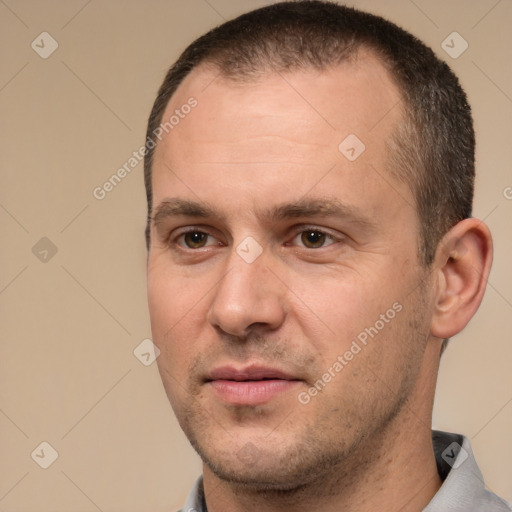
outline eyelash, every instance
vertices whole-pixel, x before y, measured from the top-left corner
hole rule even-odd
[[[311,248],[303,246],[300,248],[304,249],[317,251],[342,240],[338,238],[326,231],[313,226],[309,226],[305,225],[295,232],[292,238],[293,241],[298,236],[306,232],[314,232],[323,235],[332,242],[317,248]],[[186,251],[196,251],[199,249],[205,249],[212,246],[211,245],[197,248],[193,248],[180,245],[178,241],[187,234],[192,233],[200,233],[212,238],[214,236],[207,232],[197,228],[191,227],[183,231],[173,239],[169,238],[168,243],[169,246],[175,245]]]

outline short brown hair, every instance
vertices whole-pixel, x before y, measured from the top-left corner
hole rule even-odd
[[[390,172],[407,183],[414,195],[420,224],[419,243],[419,259],[425,266],[432,263],[440,239],[454,224],[471,215],[474,183],[474,158],[475,142],[472,117],[465,93],[448,65],[435,56],[434,52],[411,34],[383,18],[348,7],[325,1],[292,1],[279,3],[252,11],[213,29],[192,43],[169,70],[160,88],[148,122],[147,136],[149,141],[160,124],[169,100],[187,75],[200,64],[214,65],[224,77],[237,81],[249,81],[268,72],[280,72],[314,68],[322,70],[355,56],[360,49],[368,49],[378,56],[399,88],[403,102],[403,117],[388,145]],[[145,240],[149,246],[152,193],[151,173],[154,150],[151,146],[145,156],[144,169],[148,208],[148,221]]]

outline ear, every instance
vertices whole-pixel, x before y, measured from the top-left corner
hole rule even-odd
[[[443,238],[439,244],[436,254],[434,266],[437,277],[437,285],[433,316],[431,322],[431,335],[443,339],[449,338],[461,331],[467,324],[478,308],[482,300],[490,271],[493,251],[490,231],[484,222],[473,218],[467,218],[455,225]]]

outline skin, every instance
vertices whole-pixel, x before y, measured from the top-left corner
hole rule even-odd
[[[163,383],[181,427],[202,458],[206,502],[210,512],[337,510],[415,511],[424,508],[441,485],[432,451],[431,415],[442,340],[457,333],[466,325],[481,301],[491,262],[491,238],[486,225],[472,218],[457,224],[440,243],[433,266],[425,269],[418,260],[418,220],[411,191],[387,172],[386,142],[401,117],[400,94],[378,59],[364,52],[356,60],[325,71],[298,71],[268,74],[255,81],[242,84],[223,79],[216,70],[202,65],[187,77],[169,103],[164,120],[193,95],[199,105],[157,145],[153,169],[153,216],[148,264],[148,299],[154,341],[161,351],[158,364]],[[212,369],[227,364],[240,367],[256,363],[287,371],[297,382],[261,405],[238,405],[224,402],[205,380]],[[372,326],[397,302],[402,308],[306,405],[298,400],[299,393],[308,392],[364,329]],[[263,214],[277,205],[326,198],[339,200],[358,218],[318,214],[271,220]],[[208,216],[172,215],[162,205],[171,198],[194,201],[210,207],[214,213]],[[367,149],[352,163],[337,148],[348,134],[356,134]],[[263,251],[251,264],[244,260],[236,250],[250,235]],[[185,228],[192,228],[197,234],[184,236]]]

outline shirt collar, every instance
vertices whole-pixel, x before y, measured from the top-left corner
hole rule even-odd
[[[434,451],[439,474],[444,483],[423,512],[508,512],[512,509],[505,501],[486,489],[482,474],[477,464],[469,441],[465,436],[438,431],[433,431],[432,434]]]

